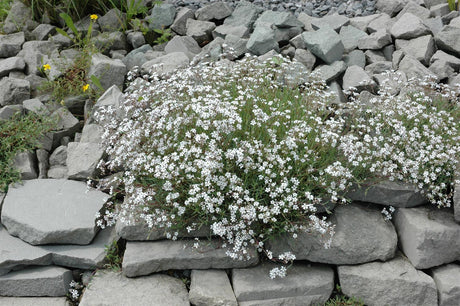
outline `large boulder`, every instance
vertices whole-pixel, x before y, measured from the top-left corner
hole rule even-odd
[[[406,3],[406,1],[402,0],[377,0],[376,4],[376,8],[381,12],[385,13],[393,17],[401,11],[404,7]]]
[[[224,24],[237,25],[245,26],[247,28],[251,30],[254,24],[258,17],[263,11],[263,9],[249,2],[245,1],[239,1],[237,5],[231,15],[224,20]]]
[[[357,48],[358,46],[358,42],[361,38],[369,36],[365,32],[361,30],[350,25],[349,26],[345,26],[341,28],[339,34],[342,42],[344,46],[344,51],[347,53]]]
[[[164,51],[168,54],[172,53],[181,52],[185,53],[189,58],[190,60],[197,54],[201,52],[201,49],[197,42],[193,37],[187,36],[175,36],[174,38],[169,41],[165,47]]]
[[[246,46],[249,51],[256,55],[262,55],[266,53],[271,50],[279,51],[278,44],[275,37],[275,33],[270,27],[263,26],[257,26],[254,31],[251,35],[248,41]]]
[[[30,82],[26,80],[15,78],[5,77],[0,80],[0,106],[10,105],[15,104],[21,104],[25,100],[30,99]]]
[[[460,300],[460,265],[456,264],[451,264],[443,266],[432,269],[432,276],[436,284],[438,292],[438,298],[440,306],[445,306],[456,305]]]
[[[432,57],[436,50],[435,41],[431,35],[427,35],[416,38],[407,41],[405,40],[397,40],[396,45],[407,54],[413,57],[419,61],[426,66],[428,66],[430,62],[431,57]]]
[[[430,29],[426,26],[420,18],[410,13],[405,13],[407,14],[402,15],[399,20],[395,22],[395,23],[391,28],[390,32],[395,38],[406,39],[411,39],[416,38],[420,36],[426,35],[431,33]]]
[[[68,168],[68,176],[70,179],[81,180],[86,180],[92,177],[96,174],[98,162],[102,159],[105,151],[102,145],[98,143],[90,142],[72,142],[68,144],[67,153],[67,157],[66,164]]]
[[[149,71],[156,71],[161,74],[161,73],[168,74],[179,68],[182,68],[188,65],[190,61],[188,54],[181,52],[173,52],[146,62],[142,65],[141,70],[145,73]]]
[[[363,68],[356,66],[351,66],[347,68],[343,77],[343,90],[351,90],[349,89],[354,88],[359,92],[364,90],[371,91],[371,92],[375,90],[376,84]]]
[[[17,71],[19,72],[24,70],[26,65],[24,59],[20,57],[9,57],[11,58],[4,59],[0,59],[0,78],[9,75],[10,72]]]
[[[324,27],[314,32],[305,32],[301,35],[308,49],[315,55],[320,58],[328,64],[341,59],[344,51],[344,47],[341,40],[339,35],[335,31],[329,27]]]
[[[0,35],[0,58],[6,58],[16,56],[20,51],[25,41],[25,37],[24,32],[18,32],[20,33],[16,33],[8,35]]]
[[[91,76],[93,75],[100,80],[101,86],[105,89],[107,89],[114,85],[118,86],[119,88],[123,88],[124,83],[125,75],[127,71],[125,64],[121,60],[117,59],[112,59],[102,54],[98,53],[93,55],[91,61],[91,66],[88,75]]]
[[[151,12],[151,15],[146,18],[149,24],[149,28],[152,30],[157,29],[164,29],[168,27],[173,24],[176,13],[176,9],[174,5],[169,3],[160,3],[155,5]]]
[[[451,26],[445,26],[440,32],[435,35],[436,44],[438,48],[454,55],[460,58],[460,41],[458,38],[460,34],[460,28]]]

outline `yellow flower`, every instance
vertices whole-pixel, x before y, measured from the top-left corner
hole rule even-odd
[[[49,64],[45,64],[44,66],[43,64],[43,70],[46,71],[51,69],[51,66]]]
[[[97,20],[98,18],[99,17],[95,14],[91,14],[93,15],[90,15],[91,20]]]
[[[89,89],[89,84],[84,85],[82,88],[84,93],[85,92]]]

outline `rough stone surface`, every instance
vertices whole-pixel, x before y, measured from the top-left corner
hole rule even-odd
[[[0,306],[70,306],[70,305],[65,297],[0,297]]]
[[[373,50],[378,50],[392,43],[391,35],[384,30],[379,30],[377,31],[372,33],[372,34],[364,36],[358,39],[357,44],[358,48],[364,50],[368,49]]]
[[[10,105],[15,104],[21,104],[25,100],[30,99],[30,82],[26,80],[7,77],[5,77],[0,80],[0,106]]]
[[[123,260],[123,274],[129,277],[134,277],[142,275],[147,275],[155,272],[173,269],[208,269],[213,268],[217,269],[238,268],[252,266],[258,263],[259,259],[256,250],[250,250],[250,260],[234,260],[227,256],[225,249],[217,246],[218,242],[214,241],[211,243],[207,241],[200,241],[197,249],[193,247],[194,241],[185,242],[165,240],[167,241],[143,242],[127,242],[126,249]]]
[[[301,35],[306,45],[311,52],[315,55],[320,58],[324,61],[329,64],[341,59],[344,51],[344,47],[341,41],[340,37],[334,30],[330,28],[325,27],[313,32],[305,32]]]
[[[2,60],[0,58],[0,78],[9,75],[10,72],[15,71],[23,71],[25,68],[25,62],[23,58],[19,57],[12,57]]]
[[[160,72],[158,73],[163,73],[167,74],[173,71],[178,68],[184,67],[189,64],[190,60],[188,55],[183,52],[172,52],[144,63],[141,68],[143,72],[147,72],[150,70],[154,70]]]
[[[368,36],[365,32],[359,29],[352,26],[345,26],[340,29],[339,35],[344,46],[344,51],[347,53],[357,48],[358,46],[358,41],[363,38]]]
[[[334,287],[334,273],[331,267],[319,265],[294,264],[289,270],[285,278],[270,279],[269,274],[270,270],[280,266],[266,261],[262,264],[253,268],[241,269],[233,269],[232,274],[232,281],[235,295],[240,305],[319,305],[327,301]]]
[[[67,155],[67,146],[63,146],[63,145],[55,149],[50,156],[49,160],[50,166],[64,166],[66,165]]]
[[[214,38],[219,37],[225,38],[229,35],[233,35],[240,38],[248,38],[249,36],[249,30],[247,27],[243,26],[231,25],[227,24],[223,24],[215,28],[212,34]]]
[[[48,24],[40,24],[31,32],[32,36],[37,40],[47,40],[48,38],[56,33],[56,27],[52,25]]]
[[[460,58],[460,41],[458,38],[460,34],[460,28],[455,27],[451,26],[445,26],[440,32],[435,35],[435,39],[437,47],[442,50],[452,54]]]
[[[393,17],[405,7],[406,1],[402,0],[377,0],[376,4],[376,8],[381,12],[385,13]]]
[[[309,51],[304,49],[296,49],[294,57],[294,59],[298,61],[304,65],[308,71],[312,71],[316,61],[316,57]]]
[[[174,21],[176,13],[176,9],[173,4],[166,3],[162,3],[154,6],[152,10],[151,15],[146,18],[149,24],[149,27],[151,30],[156,29],[161,29],[169,27]]]
[[[367,32],[371,33],[376,32],[376,31],[385,29],[388,32],[394,24],[395,22],[388,14],[384,13],[383,13],[369,23],[367,27]]]
[[[119,9],[117,8],[113,8],[108,11],[105,15],[98,18],[97,22],[103,32],[117,31],[122,29],[123,25],[123,24],[126,20],[126,15],[121,13]]]
[[[400,48],[407,54],[412,56],[418,60],[423,64],[427,66],[429,65],[431,57],[432,57],[436,50],[435,41],[431,35],[426,35],[408,41],[404,41],[405,43]]]
[[[425,35],[430,34],[430,30],[423,22],[420,18],[410,13],[405,13],[407,14],[402,15],[400,19],[392,26],[390,32],[395,38],[408,39],[412,39],[421,36]]]
[[[430,10],[418,4],[414,1],[408,1],[404,8],[400,11],[396,17],[396,19],[398,19],[403,15],[406,13],[411,13],[416,16],[423,20],[429,19],[430,15]]]
[[[70,179],[81,180],[85,180],[89,178],[94,176],[97,170],[97,165],[103,156],[104,154],[104,149],[101,145],[97,143],[85,142],[72,142],[68,144],[66,164],[68,168],[68,175]]]
[[[89,244],[97,232],[94,221],[95,213],[101,209],[108,196],[100,191],[92,190],[88,191],[85,183],[73,181],[46,179],[38,179],[36,180],[24,181],[23,185],[17,185],[9,189],[3,205],[1,221],[11,235],[16,236],[33,245],[54,243],[65,244]]]
[[[117,59],[112,59],[102,54],[93,54],[91,61],[91,66],[89,70],[89,76],[93,75],[98,78],[103,88],[107,89],[113,85],[123,88],[124,82],[124,78],[127,71],[125,64],[121,60]]]
[[[403,252],[417,269],[425,269],[452,262],[460,259],[460,241],[458,238],[460,234],[460,225],[455,222],[452,212],[429,207],[420,207],[418,208],[401,208],[397,209],[394,218],[400,244]]]
[[[347,68],[343,77],[343,89],[348,90],[355,87],[358,92],[363,90],[374,91],[376,85],[372,78],[367,74],[365,70],[358,66],[351,66]]]
[[[70,282],[72,279],[72,273],[70,270],[60,267],[51,266],[47,267],[33,267],[22,270],[11,272],[0,277],[0,295],[5,296],[65,296],[68,292]]]
[[[5,33],[10,34],[16,32],[21,31],[26,28],[27,23],[32,20],[32,12],[30,8],[26,6],[23,2],[19,1],[14,1],[9,12],[7,17],[4,22],[2,30]]]
[[[317,73],[319,77],[327,82],[329,82],[336,79],[337,78],[347,69],[347,65],[342,61],[337,61],[329,65],[322,65],[317,67],[314,71],[314,73]]]
[[[165,51],[168,55],[170,53],[181,52],[186,53],[190,60],[197,54],[201,52],[201,49],[197,42],[191,37],[189,36],[175,36],[174,38],[169,41],[165,47]]]
[[[15,56],[20,52],[21,48],[25,41],[25,37],[24,32],[18,32],[20,33],[16,33],[8,35],[0,35],[0,58],[6,58]]]
[[[253,26],[259,15],[262,13],[263,9],[253,4],[246,1],[240,1],[232,13],[229,17],[225,19],[224,24],[241,25],[246,27],[251,30]]]
[[[36,155],[32,152],[21,152],[16,155],[14,161],[14,166],[20,173],[22,181],[23,180],[29,180],[34,179],[38,177],[37,166],[37,162]]]
[[[144,36],[142,33],[143,32],[129,32],[126,37],[127,41],[134,49],[138,48],[142,46],[146,43]]]
[[[97,272],[86,289],[79,306],[120,305],[132,306],[143,305],[151,305],[153,301],[156,306],[189,306],[188,293],[184,283],[179,279],[167,275],[157,274],[149,276],[134,278],[127,278],[120,273],[101,270]]]
[[[23,44],[22,49],[18,54],[18,56],[23,57],[26,63],[26,73],[29,74],[42,74],[38,69],[43,66],[43,64],[50,63],[50,58],[53,53],[57,50],[57,46],[55,43],[48,41],[28,41]]]
[[[430,75],[436,77],[433,72],[432,72],[422,64],[416,59],[410,56],[407,55],[400,61],[399,66],[399,70],[403,71],[407,76],[408,79],[412,78],[423,79],[428,76]]]
[[[270,243],[273,254],[280,254],[290,250],[295,255],[297,260],[308,260],[313,262],[317,262],[335,264],[356,264],[363,263],[375,260],[387,260],[393,258],[396,249],[397,241],[397,236],[393,225],[389,222],[384,221],[379,208],[369,208],[359,205],[352,204],[344,206],[339,206],[335,209],[333,214],[330,219],[332,224],[336,225],[330,248],[324,248],[324,240],[321,240],[320,235],[316,235],[311,233],[299,233],[297,238],[295,239],[290,236],[285,236]]]
[[[238,304],[227,274],[224,270],[192,270],[189,297],[190,302],[194,305],[204,305],[227,306],[237,306]]]
[[[195,18],[194,12],[190,9],[185,7],[183,7],[178,10],[173,23],[170,28],[175,32],[178,34],[183,36],[186,35],[186,23],[188,19],[192,19]]]
[[[201,8],[196,11],[195,14],[196,19],[206,21],[217,20],[221,20],[231,15],[233,11],[233,10],[227,3],[223,2],[219,2],[215,3],[212,3]]]
[[[341,32],[341,28],[347,26],[350,22],[349,18],[345,16],[341,15],[328,15],[330,16],[325,16],[321,18],[316,18],[311,20],[311,25],[314,30],[316,30],[325,27],[329,27],[333,29],[337,32]]]
[[[196,20],[192,19],[188,19],[186,25],[187,28],[186,35],[191,37],[196,40],[199,45],[204,45],[208,43],[212,40],[212,32],[216,27],[215,23],[208,21]]]
[[[23,114],[24,112],[24,110],[22,106],[20,105],[7,105],[1,108],[0,109],[0,121],[4,120],[8,120],[12,118],[14,115],[19,114]]]
[[[452,306],[457,305],[460,300],[460,265],[456,264],[451,264],[443,266],[432,269],[432,276],[435,282],[437,287],[438,293],[439,306]]]
[[[278,44],[275,38],[275,33],[271,28],[264,26],[258,26],[251,35],[246,45],[247,49],[256,55],[262,55],[266,53],[271,50],[279,51]]]
[[[103,53],[108,56],[112,51],[119,50],[128,50],[128,43],[126,38],[126,34],[120,31],[116,32],[105,32],[91,38],[91,40],[99,50],[104,50]],[[113,60],[117,58],[112,57]]]
[[[343,59],[349,68],[350,67],[354,65],[355,65],[359,67],[364,68],[366,64],[366,58],[364,52],[360,50],[353,50],[353,51],[346,55],[344,55]]]
[[[411,265],[409,261],[401,256],[387,262],[373,262],[355,266],[339,266],[338,271],[339,279],[342,290],[345,295],[361,298],[366,305],[410,305],[414,306],[421,305],[437,305],[437,298],[436,287],[433,279],[422,271],[418,271]]]
[[[47,178],[47,173],[49,166],[49,154],[46,150],[42,149],[38,149],[37,148],[36,153],[38,164],[38,178]]]
[[[281,12],[266,10],[259,17],[255,22],[254,27],[265,25],[273,26],[277,28],[282,28],[301,27],[303,26],[301,22],[297,20],[294,15],[288,12]]]

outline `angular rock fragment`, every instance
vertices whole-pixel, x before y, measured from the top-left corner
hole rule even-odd
[[[374,91],[376,85],[372,78],[367,74],[365,70],[358,66],[351,66],[347,68],[343,77],[343,89],[348,90],[354,88],[359,92],[365,90],[370,91]]]
[[[456,305],[460,299],[460,266],[457,264],[451,264],[443,266],[432,269],[432,276],[436,284],[438,292],[438,296],[439,304],[441,306]]]
[[[341,59],[344,51],[344,47],[341,41],[340,37],[332,28],[325,27],[313,32],[305,32],[301,35],[308,49],[315,55],[320,58],[328,64]]]
[[[192,270],[189,297],[190,302],[195,305],[216,305],[237,306],[238,304],[227,274],[224,270]]]
[[[395,22],[395,24],[391,28],[390,32],[395,38],[406,39],[412,39],[421,36],[429,34],[431,32],[427,26],[423,22],[420,18],[410,13],[404,13],[399,20]]]
[[[206,5],[199,9],[195,12],[195,16],[197,20],[207,21],[216,20],[220,20],[224,19],[232,14],[233,10],[227,3],[223,2],[219,2],[215,3],[212,3],[208,5]]]

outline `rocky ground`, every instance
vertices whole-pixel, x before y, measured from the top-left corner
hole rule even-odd
[[[50,77],[59,77],[58,65],[74,60],[77,50],[65,50],[72,42],[55,32],[54,25],[30,24],[27,9],[16,3],[14,25],[7,19],[0,42],[0,120],[7,120],[16,112],[34,112],[44,108],[60,117],[58,130],[49,133],[41,141],[43,148],[17,156],[16,165],[21,171],[24,184],[11,187],[7,194],[0,194],[0,305],[66,305],[71,279],[89,286],[82,292],[81,305],[256,305],[305,305],[322,304],[327,301],[338,282],[346,295],[360,297],[367,305],[458,305],[460,298],[460,194],[455,192],[453,208],[440,210],[427,205],[425,200],[411,185],[384,182],[365,193],[361,190],[350,195],[356,202],[335,209],[332,220],[337,229],[330,248],[325,250],[314,235],[277,240],[270,245],[274,250],[290,248],[298,257],[286,279],[269,279],[270,263],[262,262],[255,250],[247,261],[232,261],[214,241],[203,240],[193,249],[194,240],[176,241],[163,240],[162,231],[149,233],[144,225],[128,226],[119,223],[114,227],[98,231],[94,223],[94,215],[103,208],[108,196],[101,191],[87,190],[85,180],[96,174],[96,166],[104,154],[101,142],[102,129],[91,115],[90,108],[120,105],[126,72],[137,65],[145,72],[160,63],[164,72],[189,64],[197,56],[203,60],[216,59],[230,47],[234,49],[233,60],[250,53],[263,59],[279,53],[300,61],[303,69],[319,73],[337,96],[336,102],[346,102],[343,90],[356,87],[363,102],[373,97],[383,81],[385,70],[398,70],[404,79],[433,76],[437,81],[453,85],[460,82],[460,18],[458,12],[450,12],[445,1],[435,0],[414,1],[379,0],[362,2],[362,16],[328,15],[318,19],[306,13],[311,2],[311,13],[322,16],[320,5],[340,8],[345,2],[328,1],[304,2],[302,8],[293,12],[265,11],[259,6],[244,1],[234,6],[217,1],[205,6],[195,1],[178,1],[153,8],[149,27],[169,26],[175,33],[170,41],[161,45],[149,45],[140,31],[121,32],[117,12],[110,12],[98,19],[94,41],[110,46],[106,52],[92,56],[90,74],[97,76],[106,91],[94,106],[83,96],[67,97],[60,106],[46,106],[50,96],[38,94],[37,88],[45,80],[37,68],[45,62],[53,62]],[[106,248],[116,242],[124,249],[122,271],[104,270]],[[392,221],[385,221],[381,213],[382,205],[397,207]],[[264,2],[266,8],[280,7],[283,2]],[[345,12],[359,1],[348,1]],[[85,22],[77,26],[86,32]],[[183,283],[190,277],[189,288]],[[194,236],[207,236],[205,231]]]

